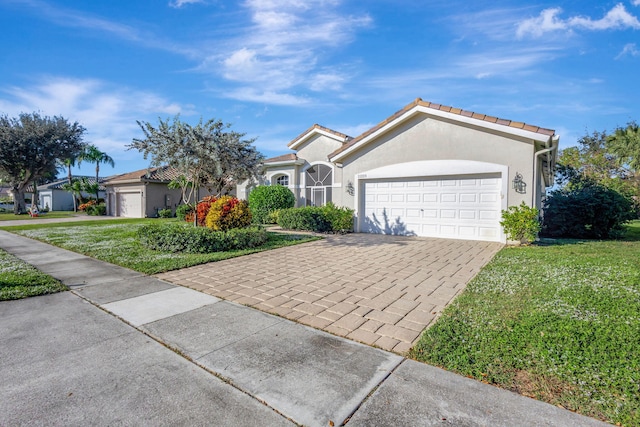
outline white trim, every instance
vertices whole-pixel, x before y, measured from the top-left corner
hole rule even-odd
[[[328,159],[333,162],[339,162],[349,155],[383,134],[407,120],[420,113],[426,114],[428,116],[442,118],[456,122],[468,124],[479,127],[493,130],[500,133],[524,138],[545,143],[548,143],[551,137],[540,133],[529,131],[495,123],[488,122],[484,120],[474,118],[417,105],[394,120],[388,123],[347,149]]]
[[[330,132],[320,129],[314,127],[310,131],[303,135],[293,142],[288,145],[288,148],[295,149],[314,136],[314,134],[318,134],[335,140],[342,143],[346,141],[347,138],[338,136]]]
[[[325,188],[325,195],[324,199],[326,204],[326,187],[335,188],[337,187],[336,179],[335,175],[335,165],[329,162],[321,161],[317,161],[307,165],[302,171],[302,192],[301,197],[304,198],[304,205],[308,207],[308,201],[306,198],[306,191],[307,187],[306,178],[306,174],[307,170],[315,165],[324,165],[331,168],[331,174],[332,178],[330,186],[314,187],[309,188]],[[333,198],[333,192],[332,195]]]
[[[501,210],[506,210],[508,206],[508,184],[509,166],[485,162],[462,160],[432,160],[430,161],[419,161],[396,164],[374,169],[358,174],[354,178],[355,195],[354,200],[354,214],[357,218],[355,228],[357,232],[361,232],[363,218],[359,213],[364,202],[360,195],[363,181],[380,179],[403,178],[412,179],[410,178],[462,175],[473,175],[495,173],[501,173]],[[500,241],[506,244],[506,235],[501,227]]]
[[[291,176],[290,172],[278,171],[274,171],[270,174],[272,175],[267,175],[266,178],[269,183],[269,185],[277,185],[273,183],[274,178],[277,178],[281,176],[287,176],[290,183],[291,181]]]
[[[263,167],[266,169],[271,167],[292,165],[294,166],[299,165],[303,165],[306,161],[302,159],[298,159],[296,160],[290,160],[274,162],[263,163]]]

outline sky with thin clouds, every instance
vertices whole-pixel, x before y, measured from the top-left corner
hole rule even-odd
[[[179,114],[182,121],[216,118],[231,124],[233,130],[245,133],[267,157],[288,153],[287,143],[315,123],[355,137],[417,98],[552,129],[560,135],[562,149],[572,145],[588,131],[612,130],[640,117],[640,0],[608,1],[479,1],[375,0],[366,1],[328,0],[170,0],[158,1],[0,0],[0,114],[10,116],[36,111],[48,116],[61,115],[86,127],[86,139],[114,157],[117,166],[100,168],[107,175],[147,168],[149,162],[125,146],[143,134],[135,121],[156,121]],[[81,166],[75,173],[90,174],[90,166]]]

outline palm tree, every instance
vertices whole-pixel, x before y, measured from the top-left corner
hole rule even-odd
[[[73,202],[74,212],[77,212],[77,198],[80,197],[84,188],[83,187],[82,181],[76,179],[72,179],[71,183],[66,183],[61,186],[63,190],[67,191],[71,193],[73,198]]]
[[[84,151],[78,158],[79,161],[87,161],[90,163],[96,163],[96,183],[99,184],[99,167],[100,163],[108,164],[112,167],[116,166],[115,165],[114,160],[106,153],[101,151],[94,145],[89,145]],[[100,191],[96,190],[96,200],[98,200]]]
[[[71,168],[77,165],[79,166],[80,165],[80,161],[79,156],[73,156],[75,157],[70,157],[62,160],[60,163],[61,167],[65,168],[67,170],[68,174],[67,176],[69,185],[72,185],[72,180],[73,180]]]

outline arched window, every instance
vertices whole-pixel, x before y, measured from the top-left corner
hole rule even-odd
[[[280,175],[275,179],[275,183],[276,185],[287,186],[289,185],[289,177],[286,175]]]
[[[309,167],[305,172],[305,186],[306,204],[309,206],[322,206],[331,200],[333,179],[333,169],[329,166],[322,164],[317,164]]]

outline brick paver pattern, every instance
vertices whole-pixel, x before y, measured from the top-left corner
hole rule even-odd
[[[403,354],[416,342],[422,331],[434,321],[446,306],[502,247],[501,243],[361,234],[351,234],[340,236],[328,236],[322,240],[159,274],[158,278],[245,305],[370,345]]]

